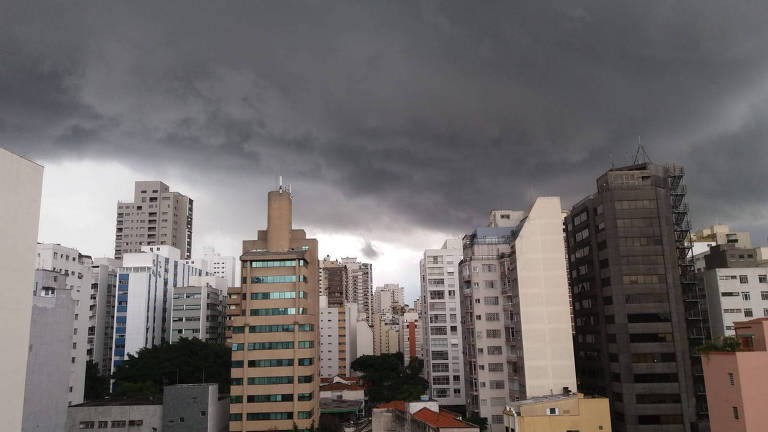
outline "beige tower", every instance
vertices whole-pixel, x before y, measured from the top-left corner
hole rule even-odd
[[[242,269],[242,286],[229,289],[230,341],[232,345],[230,431],[292,430],[294,423],[303,431],[319,425],[319,389],[317,332],[319,314],[317,240],[306,238],[305,230],[294,230],[291,223],[292,203],[290,191],[281,185],[279,189],[268,193],[268,230],[258,232],[258,240],[243,240]]]

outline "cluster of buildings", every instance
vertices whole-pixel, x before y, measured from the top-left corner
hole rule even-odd
[[[4,400],[19,415],[7,417],[13,430],[77,430],[139,421],[158,430],[185,430],[178,410],[187,392],[214,392],[215,396],[194,395],[208,405],[195,408],[200,417],[220,426],[223,418],[229,431],[309,430],[318,425],[321,413],[342,413],[350,420],[372,411],[372,430],[479,430],[468,418],[484,417],[490,432],[557,430],[591,430],[692,432],[765,429],[760,414],[767,378],[764,368],[768,329],[768,247],[752,247],[748,232],[732,232],[726,224],[693,231],[690,225],[682,167],[637,161],[631,165],[610,169],[596,179],[596,191],[566,210],[558,197],[538,197],[527,210],[490,210],[488,224],[423,253],[420,263],[420,297],[410,308],[404,301],[404,288],[394,283],[373,288],[372,265],[353,258],[318,257],[318,242],[293,226],[291,188],[282,185],[267,194],[267,227],[243,242],[240,257],[225,257],[206,247],[201,257],[191,257],[193,200],[159,182],[136,182],[133,202],[118,202],[114,258],[95,258],[59,244],[36,244],[37,219],[2,211],[0,233],[19,245],[11,254],[3,247],[0,271],[9,286],[30,286],[32,295],[10,290],[2,308],[12,326],[10,338],[26,349],[10,352],[0,367],[24,401]],[[230,397],[223,399],[211,387],[187,389],[133,412],[148,412],[144,418],[123,418],[121,406],[84,402],[85,364],[92,360],[106,376],[139,349],[177,340],[183,336],[230,345],[232,354]],[[378,407],[366,407],[364,387],[350,367],[357,357],[402,352],[406,365],[413,358],[422,358],[429,389],[420,401],[394,401]],[[0,149],[0,199],[37,216],[39,210],[42,167]],[[735,336],[741,349],[700,351],[702,344]]]

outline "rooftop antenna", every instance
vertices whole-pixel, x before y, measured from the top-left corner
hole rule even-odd
[[[641,139],[638,135],[638,143],[634,158],[633,165],[644,163],[652,163],[652,162],[646,151],[644,147],[641,143]]]

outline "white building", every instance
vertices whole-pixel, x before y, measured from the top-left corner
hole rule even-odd
[[[699,276],[706,293],[712,339],[735,335],[733,322],[744,321],[756,318],[768,317],[768,267],[751,267],[749,268],[718,268],[703,271]]]
[[[205,270],[215,276],[223,278],[226,282],[227,287],[239,286],[240,274],[239,259],[233,256],[223,256],[212,247],[208,246],[203,248],[202,257],[189,260],[185,260],[185,263]]]
[[[380,314],[392,314],[392,308],[396,306],[404,306],[404,289],[397,284],[384,284],[384,285],[376,288],[374,295],[374,301],[373,312]]]
[[[504,227],[477,228],[473,233],[464,237],[464,258],[458,267],[461,282],[463,342],[465,350],[466,390],[467,413],[476,413],[489,419],[490,432],[504,432],[503,410],[506,402],[562,392],[563,388],[576,389],[576,383],[567,275],[566,270],[561,204],[559,197],[539,197],[520,220],[513,220],[516,214],[511,214]]]
[[[400,329],[399,334],[400,340],[399,345],[402,351],[404,358],[404,362],[407,366],[411,358],[416,357],[422,358],[422,347],[423,335],[422,322],[418,314],[415,309],[411,308],[403,314],[400,320]]]
[[[184,263],[180,258],[180,250],[163,244],[162,246],[142,246],[142,253],[127,253],[123,255],[123,266],[118,271],[117,297],[113,345],[113,363],[112,370],[123,362],[128,353],[135,354],[139,349],[170,341],[171,305],[174,288],[188,286],[192,276],[209,275],[204,270]]]
[[[0,148],[0,204],[0,236],[3,240],[0,244],[0,285],[3,291],[3,300],[0,304],[0,311],[4,324],[3,359],[0,363],[0,376],[4,377],[3,390],[0,394],[0,415],[5,429],[15,431],[21,429],[29,342],[30,332],[30,322],[33,300],[29,290],[34,282],[35,251],[38,231],[42,185],[43,167],[39,165]]]
[[[70,391],[69,404],[77,404],[83,401],[86,362],[88,358],[88,331],[90,323],[90,317],[92,273],[91,267],[93,263],[90,257],[82,254],[76,249],[63,246],[58,244],[40,243],[37,247],[37,269],[57,272],[66,279],[67,288],[71,290],[72,296],[75,301],[75,307],[73,324],[71,354],[69,359],[71,371],[70,380]]]
[[[218,276],[210,275],[208,276],[190,276],[188,285],[174,288],[171,304],[171,321],[170,342],[175,344],[181,337],[192,338],[197,338],[207,342],[224,343],[226,296],[227,285],[225,279]]]
[[[334,306],[328,307],[328,296],[320,296],[320,317],[319,321],[320,345],[320,376],[326,378],[335,376],[339,374],[339,308]]]
[[[440,249],[426,249],[420,263],[420,277],[421,293],[419,301],[421,305],[421,317],[423,337],[424,373],[430,385],[430,395],[442,405],[465,405],[464,374],[464,366],[461,346],[462,340],[462,329],[460,323],[460,302],[458,272],[458,264],[462,257],[461,241],[457,239],[447,239]],[[438,353],[432,355],[433,350]]]
[[[358,261],[355,257],[342,258],[342,264],[347,268],[346,297],[346,303],[354,303],[358,305],[358,310],[360,317],[366,320],[369,326],[373,324],[373,296],[372,273],[372,264]]]
[[[65,430],[71,372],[69,360],[72,348],[72,334],[75,305],[71,290],[66,284],[65,277],[56,272],[45,270],[36,270],[30,335],[28,363],[24,396],[23,431],[46,431],[53,432]]]
[[[112,361],[112,341],[114,333],[114,323],[117,279],[117,269],[121,266],[121,261],[110,258],[94,258],[93,263],[90,267],[91,277],[90,296],[87,335],[87,359],[98,363],[101,374],[106,375],[110,373]]]

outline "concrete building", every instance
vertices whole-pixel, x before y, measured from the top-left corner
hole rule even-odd
[[[558,197],[539,197],[520,220],[508,220],[504,227],[478,228],[463,239],[463,258],[459,265],[459,274],[462,285],[462,326],[467,409],[489,419],[489,427],[492,432],[504,431],[503,408],[508,401],[520,400],[576,388],[570,315],[560,201]],[[433,361],[437,353],[432,350]],[[449,357],[443,351],[442,358]]]
[[[342,264],[346,267],[347,277],[347,303],[354,303],[358,305],[359,316],[367,321],[369,326],[373,326],[373,296],[372,273],[372,264],[360,262],[354,257],[342,258]]]
[[[111,400],[90,402],[68,407],[67,427],[57,430],[71,432],[95,429],[123,430],[141,432],[224,432],[228,430],[228,399],[226,395],[219,395],[217,383],[205,383],[201,384],[165,385],[162,398],[149,398],[126,400]]]
[[[460,406],[465,404],[464,364],[461,347],[462,341],[462,327],[460,323],[461,312],[459,288],[458,264],[462,257],[462,244],[460,239],[447,239],[440,249],[426,249],[420,263],[420,278],[421,294],[418,303],[422,305],[420,314],[422,325],[423,340],[424,376],[430,384],[430,395],[442,405]],[[432,385],[433,381],[446,384]],[[438,352],[433,359],[432,351]]]
[[[696,288],[688,236],[689,226],[682,167],[642,163],[609,170],[597,179],[597,192],[574,205],[566,221],[576,332],[575,345],[577,372],[580,392],[610,397],[613,427],[616,431],[690,431],[694,424],[698,425],[689,343],[694,347],[703,343],[703,318],[699,307],[704,296]],[[698,406],[698,413],[706,410],[706,403]]]
[[[123,255],[123,265],[118,271],[117,297],[114,329],[112,370],[123,362],[128,354],[135,354],[139,349],[171,341],[171,306],[175,288],[190,286],[190,278],[194,276],[208,276],[207,272],[202,269],[186,264],[181,260],[179,250],[171,246],[142,246],[142,253],[127,253]]]
[[[319,262],[319,283],[320,295],[328,297],[328,301],[329,305],[342,305],[347,302],[348,294],[348,286],[349,280],[347,267],[340,261],[336,260],[332,260],[327,256]]]
[[[195,338],[214,343],[224,343],[225,338],[226,294],[227,287],[225,279],[219,276],[208,275],[210,276],[190,276],[188,285],[174,288],[171,305],[171,320],[170,339],[171,343],[177,342],[181,337]]]
[[[711,431],[746,432],[755,432],[768,430],[768,418],[765,414],[765,408],[768,403],[768,374],[765,367],[768,362],[768,318],[758,318],[752,320],[734,323],[735,334],[741,343],[741,350],[737,352],[712,352],[702,353],[703,372],[706,384],[706,396],[708,402]]]
[[[328,296],[320,296],[320,316],[319,320],[320,348],[320,377],[332,377],[340,374],[345,375],[347,370],[341,371],[342,367],[346,370],[346,355],[342,355],[342,349],[344,354],[346,353],[346,334],[343,323],[345,320],[345,312],[343,306],[328,306]]]
[[[609,399],[602,397],[586,397],[582,394],[570,394],[549,395],[510,403],[504,411],[505,425],[510,431],[519,432],[551,432],[574,431],[599,431],[608,432],[612,430],[611,425]]]
[[[384,284],[383,286],[377,287],[374,293],[374,303],[373,312],[379,314],[392,314],[395,307],[404,305],[404,289],[397,284]]]
[[[70,389],[69,404],[76,404],[83,401],[86,362],[89,358],[89,333],[91,309],[92,271],[91,267],[93,263],[91,257],[80,253],[77,249],[66,247],[58,244],[40,243],[37,246],[37,258],[36,263],[37,269],[56,272],[65,279],[65,283],[70,290],[75,303],[73,322],[70,362]]]
[[[109,375],[112,364],[112,352],[114,333],[114,323],[116,300],[117,270],[121,265],[121,261],[110,258],[95,258],[90,268],[90,296],[87,335],[87,359],[98,363],[101,375]]]
[[[400,339],[399,344],[404,356],[404,363],[407,365],[411,358],[417,357],[422,358],[423,333],[422,322],[417,312],[411,308],[403,314],[400,320],[400,326],[399,335]]]
[[[163,428],[164,432],[224,432],[228,431],[229,404],[227,395],[219,395],[218,384],[212,383],[202,383],[200,384],[184,384],[165,386],[163,393],[163,403],[162,408]]]
[[[714,339],[735,335],[734,322],[748,320],[757,317],[768,317],[768,266],[755,259],[756,253],[755,249],[737,248],[727,245],[711,246],[711,252],[706,257],[706,264],[703,271],[697,273],[697,282],[705,290],[708,315],[708,336]]]
[[[7,430],[21,430],[22,424],[25,382],[30,334],[30,322],[33,300],[29,289],[34,284],[35,253],[39,220],[42,185],[43,167],[33,162],[0,148],[0,202],[13,204],[0,206],[0,236],[3,240],[0,244],[0,284],[3,288],[3,300],[0,304],[0,313],[4,317],[3,359],[0,363],[0,375],[4,377],[4,391],[0,392],[0,414]]]
[[[352,355],[348,356],[350,363],[355,359],[364,355],[374,355],[374,340],[373,329],[369,326],[367,321],[363,318],[358,317],[358,318],[354,320],[348,318],[350,323],[355,323],[355,334],[353,339],[355,342],[355,346]],[[348,308],[348,317],[350,313]]]
[[[223,278],[226,282],[227,287],[237,285],[240,279],[240,268],[238,265],[238,259],[233,256],[223,256],[212,247],[203,247],[203,253],[202,260],[206,261],[206,270],[213,275]]]
[[[236,307],[230,313],[232,355],[230,421],[230,431],[244,431],[276,429],[290,431],[295,423],[299,430],[306,431],[313,425],[319,425],[319,355],[318,351],[319,313],[317,240],[307,238],[304,230],[292,229],[292,198],[289,190],[281,185],[277,190],[268,192],[267,230],[258,232],[258,240],[243,240],[243,253],[240,259],[243,264],[240,304],[234,304],[232,295],[236,290],[230,289],[229,304]]]
[[[402,352],[400,345],[400,322],[398,316],[391,314],[382,314],[374,313],[373,342],[374,355]]]
[[[65,429],[70,383],[70,361],[72,346],[72,331],[74,327],[75,301],[63,275],[49,270],[35,270],[35,279],[25,392],[23,397],[24,407],[22,431],[58,432]]]
[[[434,400],[412,402],[394,401],[379,406],[373,409],[372,420],[372,432],[478,432],[481,430],[476,426],[461,420],[461,417],[454,413],[439,408],[439,404]]]
[[[126,253],[141,252],[143,246],[169,245],[179,250],[182,258],[187,259],[191,258],[192,242],[193,200],[179,192],[171,192],[168,185],[160,181],[135,181],[134,202],[118,202],[117,209],[115,244],[115,259],[121,259]]]

